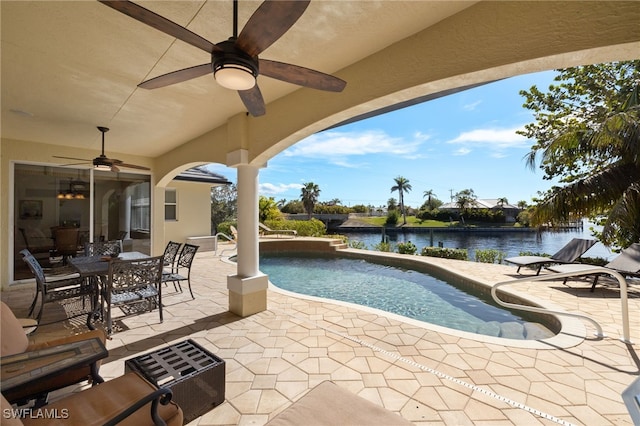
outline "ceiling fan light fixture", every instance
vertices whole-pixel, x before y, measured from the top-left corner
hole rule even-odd
[[[220,85],[228,89],[235,90],[249,90],[255,86],[258,73],[258,64],[257,60],[238,49],[234,47],[231,41],[220,43],[224,51],[215,51],[212,55],[212,62],[214,77]]]
[[[222,64],[219,68],[214,71],[214,77],[219,84],[227,89],[238,90],[249,90],[255,86],[256,80],[250,68],[241,65],[229,63],[227,64]]]

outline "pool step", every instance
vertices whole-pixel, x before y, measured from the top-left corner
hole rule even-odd
[[[549,336],[549,330],[540,324],[528,322],[522,324],[515,322],[508,322],[502,323],[495,321],[489,321],[478,326],[476,332],[484,335],[522,340],[523,339],[534,340],[548,338]]]

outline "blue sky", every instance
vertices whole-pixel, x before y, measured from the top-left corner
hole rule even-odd
[[[449,201],[451,194],[466,189],[473,189],[478,198],[496,198],[505,197],[514,204],[521,200],[529,202],[538,192],[550,189],[551,183],[542,179],[542,171],[528,169],[523,158],[534,142],[514,133],[533,120],[532,112],[522,107],[524,99],[518,92],[534,85],[545,91],[557,73],[548,71],[515,77],[479,87],[310,136],[277,155],[268,162],[268,167],[259,171],[260,194],[280,199],[299,199],[302,183],[315,182],[321,189],[319,201],[339,199],[347,206],[358,204],[386,205],[387,199],[399,195],[390,191],[395,177],[402,176],[409,180],[413,190],[405,195],[406,206],[418,207],[424,202],[423,191],[432,190],[440,200]],[[214,170],[235,182],[235,170],[215,167]]]

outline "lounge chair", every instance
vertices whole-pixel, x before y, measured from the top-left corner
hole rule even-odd
[[[0,398],[0,405],[3,415],[2,424],[9,426],[41,426],[66,425],[77,426],[100,425],[140,426],[153,425],[182,426],[184,417],[182,409],[174,402],[170,400],[171,390],[167,388],[158,388],[137,373],[132,372],[79,392],[73,392],[39,409],[19,409],[13,408],[3,394]]]
[[[95,338],[99,338],[104,344],[106,339],[104,332],[100,330],[95,330],[73,335],[42,341],[35,343],[28,339],[24,325],[14,314],[10,307],[3,302],[0,302],[0,328],[1,340],[0,357],[26,353],[40,349],[57,346],[62,344]],[[43,379],[32,385],[20,387],[8,392],[3,393],[8,400],[17,401],[35,399],[46,399],[47,394],[58,389],[86,381],[91,373],[89,366],[71,370],[62,375],[53,375]]]
[[[263,236],[267,236],[272,235],[276,237],[294,238],[298,235],[296,230],[274,230],[262,223],[259,223],[260,233]]]
[[[640,276],[640,243],[635,243],[625,249],[614,259],[605,265],[604,267],[615,271],[625,276]],[[594,265],[582,264],[565,264],[549,266],[546,269],[553,272],[560,273],[582,272],[592,268]],[[599,277],[603,274],[595,274],[591,289],[591,293],[595,290]],[[564,284],[569,279],[564,278]]]
[[[550,264],[558,263],[562,264],[573,263],[596,243],[596,241],[592,239],[584,239],[574,238],[556,253],[550,257],[536,256],[518,256],[504,259],[505,261],[514,264],[518,266],[517,272],[520,273],[520,268],[524,266],[536,268],[536,274],[538,276],[543,266]]]

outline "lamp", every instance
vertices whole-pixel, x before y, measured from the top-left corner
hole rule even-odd
[[[250,56],[235,47],[233,41],[228,40],[217,45],[223,49],[219,51],[212,52],[212,60],[214,77],[219,84],[226,88],[234,90],[248,90],[255,86],[258,73],[258,63],[257,59]]]

